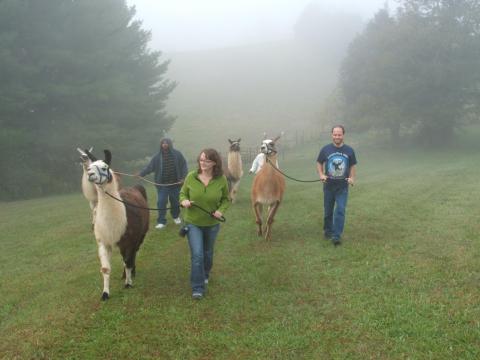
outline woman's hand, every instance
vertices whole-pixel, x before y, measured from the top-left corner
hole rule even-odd
[[[184,200],[181,202],[181,206],[185,208],[188,208],[192,206],[192,202],[191,202],[188,200]]]
[[[218,210],[214,212],[213,215],[215,218],[220,219],[223,217],[223,214],[219,211]]]

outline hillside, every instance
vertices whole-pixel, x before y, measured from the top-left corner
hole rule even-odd
[[[183,53],[165,54],[171,61],[168,74],[169,78],[178,82],[178,86],[169,99],[167,110],[178,117],[169,135],[175,139],[177,146],[182,147],[187,153],[194,152],[204,146],[214,146],[222,149],[226,147],[228,137],[242,137],[244,145],[257,146],[265,131],[273,136],[281,131],[286,131],[285,139],[293,139],[295,131],[312,131],[318,126],[314,123],[322,101],[331,91],[335,85],[339,60],[334,55],[314,53],[309,48],[293,41],[275,43]]]
[[[275,219],[271,242],[258,238],[249,199],[252,176],[245,175],[241,184],[238,202],[228,210],[215,247],[214,267],[205,299],[196,303],[190,298],[189,278],[190,260],[187,240],[178,237],[178,227],[170,223],[163,231],[150,230],[139,252],[133,289],[123,289],[121,258],[116,248],[112,257],[111,300],[101,303],[102,282],[88,204],[80,193],[70,195],[0,204],[2,243],[0,258],[3,279],[0,306],[0,358],[11,359],[390,359],[479,359],[480,353],[479,300],[479,226],[476,208],[480,200],[478,185],[479,169],[470,165],[477,160],[478,148],[461,147],[457,150],[421,151],[410,149],[402,152],[373,149],[358,139],[348,138],[358,143],[358,180],[350,192],[343,246],[336,248],[321,237],[322,201],[321,185],[288,182],[284,200]],[[302,179],[314,179],[316,146],[310,145],[292,150],[281,164],[285,171]],[[154,188],[148,184],[151,206],[155,204]]]

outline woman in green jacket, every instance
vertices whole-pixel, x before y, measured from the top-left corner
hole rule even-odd
[[[188,240],[191,252],[191,277],[192,297],[199,300],[204,296],[206,283],[208,285],[209,274],[213,264],[214,243],[220,227],[219,222],[230,203],[227,180],[223,174],[221,157],[215,149],[203,149],[197,159],[198,169],[190,172],[186,177],[180,192],[180,203],[184,209],[184,220],[186,224]]]

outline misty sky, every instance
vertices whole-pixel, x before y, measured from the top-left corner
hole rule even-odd
[[[127,0],[128,4],[137,6],[137,18],[143,20],[144,29],[152,30],[153,39],[152,43],[153,47],[167,52],[214,48],[262,42],[274,40],[287,39],[292,36],[292,29],[298,17],[309,3],[313,2],[322,6],[326,12],[345,12],[359,14],[366,22],[380,8],[385,4],[385,0],[233,0]]]

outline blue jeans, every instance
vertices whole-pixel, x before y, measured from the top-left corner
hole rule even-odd
[[[191,282],[192,292],[199,292],[203,294],[205,290],[205,279],[208,279],[210,271],[213,265],[214,245],[216,238],[220,228],[219,224],[212,226],[198,226],[191,224],[186,224],[189,230],[187,234],[191,253]]]
[[[180,206],[179,201],[180,185],[176,185],[172,186],[157,186],[157,209],[163,209],[167,208],[167,201],[169,201],[171,209],[170,211],[173,218],[178,218],[180,214]],[[158,210],[157,224],[166,224],[166,210]]]
[[[345,217],[348,194],[348,187],[338,187],[328,188],[325,184],[323,189],[324,193],[324,224],[323,228],[325,236],[330,236],[334,239],[340,239],[344,229]]]

